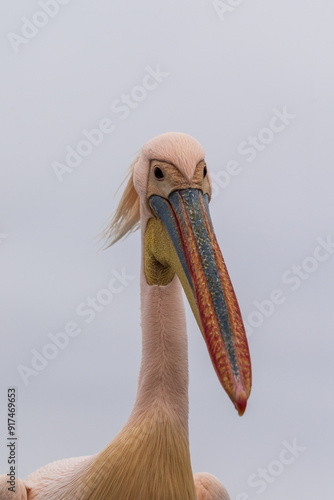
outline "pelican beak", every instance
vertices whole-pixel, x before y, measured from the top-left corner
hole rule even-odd
[[[209,212],[208,195],[197,189],[190,188],[172,191],[167,198],[154,194],[149,198],[150,205],[157,218],[161,221],[168,235],[159,245],[172,248],[168,256],[168,250],[160,251],[165,255],[160,260],[177,274],[181,282],[205,340],[214,368],[221,383],[241,416],[244,412],[251,389],[251,364],[247,340],[241,315],[235,294],[219,247],[214,232]],[[169,235],[170,243],[166,242]]]

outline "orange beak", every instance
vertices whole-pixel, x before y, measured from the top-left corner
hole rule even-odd
[[[179,276],[199,324],[209,352],[213,366],[222,385],[237,409],[240,416],[244,413],[251,388],[251,363],[247,339],[239,307],[227,269],[215,236],[209,212],[208,201],[208,195],[204,195],[200,190],[190,188],[171,192],[167,199],[156,195],[150,196],[150,204],[153,210],[164,225],[170,237],[182,267],[183,272]],[[184,281],[188,282],[186,287]]]

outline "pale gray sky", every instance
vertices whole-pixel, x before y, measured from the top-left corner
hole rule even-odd
[[[149,138],[167,131],[185,131],[203,143],[209,168],[215,181],[211,211],[216,233],[233,282],[248,330],[253,367],[253,388],[246,414],[240,418],[219,384],[198,328],[187,304],[190,374],[190,438],[193,471],[211,471],[225,484],[233,500],[333,500],[333,418],[333,283],[334,279],[333,114],[334,3],[329,0],[257,1],[193,2],[141,2],[77,1],[49,2],[20,0],[0,6],[2,78],[0,218],[1,389],[0,393],[1,431],[0,471],[7,472],[6,427],[6,389],[14,384],[18,391],[18,456],[20,477],[53,460],[98,452],[114,437],[126,421],[134,401],[140,359],[139,292],[140,245],[138,232],[103,253],[94,238],[115,208],[120,195],[113,197],[137,151]],[[19,376],[18,366],[32,368],[33,357],[45,349],[52,358],[33,375]],[[64,348],[47,347],[64,328],[72,335]],[[98,312],[86,302],[89,297],[100,301]],[[110,285],[112,292],[100,292]]]

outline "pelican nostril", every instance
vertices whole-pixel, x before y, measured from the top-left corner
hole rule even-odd
[[[206,177],[207,173],[207,166],[205,165],[203,169],[203,178]]]

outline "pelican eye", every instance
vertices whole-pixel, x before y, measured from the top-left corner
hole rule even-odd
[[[206,177],[207,173],[207,166],[205,165],[203,169],[203,177]]]
[[[160,180],[164,178],[164,175],[162,171],[159,167],[155,167],[154,172],[155,177]]]

